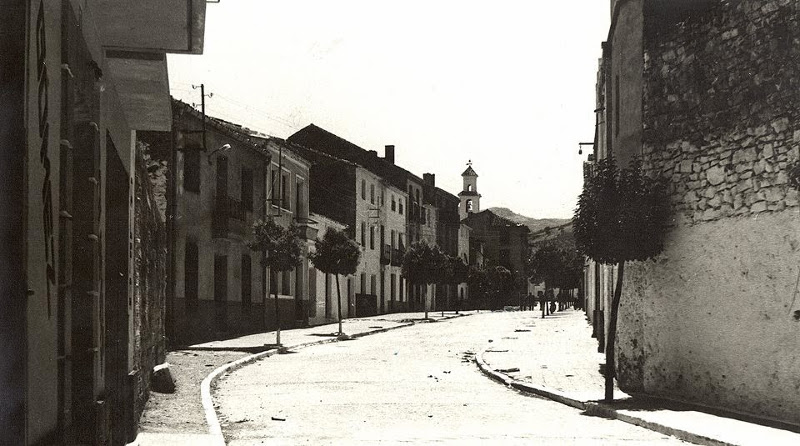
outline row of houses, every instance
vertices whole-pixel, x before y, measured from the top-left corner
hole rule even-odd
[[[666,179],[673,218],[667,232],[664,252],[652,261],[634,262],[625,268],[616,345],[607,345],[608,315],[617,269],[589,261],[584,272],[586,308],[601,349],[616,348],[618,385],[624,392],[656,395],[788,423],[800,424],[800,356],[796,345],[800,335],[800,301],[797,297],[800,259],[800,226],[798,192],[789,185],[790,172],[800,158],[800,2],[795,0],[689,1],[611,0],[612,23],[598,68],[595,143],[584,173],[591,175],[593,162],[613,155],[623,166],[638,155],[647,174]]]
[[[174,153],[175,181],[158,199],[166,211],[173,259],[169,283],[173,288],[167,311],[167,335],[171,343],[183,345],[275,328],[279,317],[282,329],[335,322],[339,314],[338,294],[342,295],[341,317],[348,318],[403,311],[450,310],[472,305],[467,284],[421,286],[409,283],[402,273],[402,260],[408,246],[419,241],[438,246],[446,254],[459,258],[466,264],[484,264],[484,258],[524,273],[525,238],[507,236],[521,227],[480,209],[480,196],[477,192],[477,174],[470,165],[462,174],[464,188],[458,197],[436,186],[434,173],[426,173],[419,177],[395,163],[395,147],[387,144],[381,157],[311,123],[286,139],[264,135],[230,122],[208,116],[181,101],[173,100],[173,124],[171,134],[155,132],[142,135],[151,158],[166,164]],[[287,228],[292,223],[300,229],[303,241],[303,264],[273,278],[261,263],[263,253],[249,250],[254,221],[272,219]],[[338,278],[319,272],[308,259],[317,238],[330,228],[343,230],[362,247],[362,258],[355,274]],[[266,298],[278,294],[278,307]]]
[[[0,178],[0,247],[0,444],[123,444],[135,438],[137,420],[147,398],[152,367],[165,359],[164,314],[167,255],[164,242],[164,228],[137,142],[140,131],[170,131],[171,115],[166,53],[201,54],[204,44],[205,0],[156,1],[4,0],[0,17]]]

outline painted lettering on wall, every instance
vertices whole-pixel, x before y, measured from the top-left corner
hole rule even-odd
[[[54,265],[54,246],[51,171],[49,140],[49,86],[48,69],[46,61],[47,53],[46,30],[43,1],[40,1],[36,24],[36,42],[38,94],[37,98],[38,112],[38,135],[40,139],[40,146],[39,155],[44,174],[41,190],[42,207],[43,239],[45,246],[46,290],[48,317],[52,317],[51,298],[52,289],[55,287],[56,277]]]

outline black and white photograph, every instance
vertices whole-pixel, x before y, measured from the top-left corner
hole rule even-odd
[[[0,446],[495,445],[800,445],[800,0],[405,0],[0,0]]]

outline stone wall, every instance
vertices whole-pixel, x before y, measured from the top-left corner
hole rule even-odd
[[[800,263],[800,210],[797,192],[787,186],[787,167],[799,158],[800,140],[800,0],[751,1],[721,1],[683,14],[672,10],[671,21],[645,16],[643,115],[643,164],[648,173],[668,179],[675,218],[667,236],[664,253],[653,261],[632,263],[626,270],[620,311],[618,380],[623,391],[642,391],[800,424],[800,388],[798,342],[800,338],[800,303],[795,300]]]
[[[137,146],[136,161],[134,243],[134,296],[134,368],[137,372],[134,381],[135,419],[139,419],[149,395],[151,372],[154,366],[165,361],[166,348],[164,331],[167,275],[167,241],[163,218],[156,201],[153,189],[163,182],[164,167],[144,156],[145,146],[140,143]]]
[[[797,159],[800,141],[800,4],[797,0],[718,2],[715,7],[701,11],[672,23],[646,23],[643,107],[644,113],[643,152],[646,170],[671,180],[674,204],[678,215],[691,224],[735,216],[749,216],[764,212],[779,212],[798,205],[798,192],[787,187],[787,163]]]

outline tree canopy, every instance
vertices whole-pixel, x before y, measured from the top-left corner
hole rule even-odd
[[[662,251],[664,230],[668,214],[668,205],[662,182],[643,176],[639,159],[634,159],[630,168],[619,170],[612,156],[598,161],[594,175],[587,177],[575,211],[573,223],[576,246],[579,252],[598,262],[606,264],[615,264],[625,261],[650,259]]]
[[[402,274],[410,282],[416,284],[425,284],[442,283],[447,277],[449,273],[450,263],[446,255],[436,246],[430,246],[425,241],[420,240],[409,247],[404,256],[402,266]]]
[[[536,283],[545,282],[548,287],[569,288],[576,288],[579,284],[583,269],[583,259],[577,251],[568,249],[561,248],[552,244],[548,244],[535,251],[529,259],[527,264],[528,270],[528,276],[532,283]]]
[[[302,263],[302,249],[297,227],[293,224],[287,228],[280,226],[271,219],[265,221],[261,220],[256,221],[253,225],[253,230],[254,240],[248,244],[251,250],[261,251],[265,251],[266,255],[262,261],[263,265],[269,267],[271,271],[286,271],[291,270]]]
[[[349,238],[346,232],[338,230],[334,228],[329,228],[325,233],[322,239],[317,239],[315,243],[315,251],[308,256],[317,269],[325,273],[340,275],[349,275],[355,273],[360,260],[361,252],[359,245],[353,240]]]

